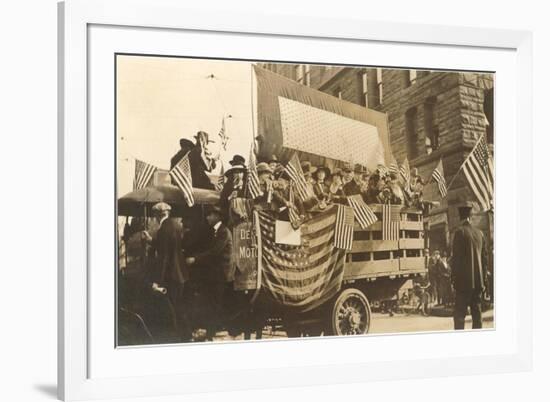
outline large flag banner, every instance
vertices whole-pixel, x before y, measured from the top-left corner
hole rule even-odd
[[[259,177],[256,168],[256,157],[254,152],[254,148],[251,148],[249,159],[249,166],[247,172],[247,191],[250,197],[254,199],[263,195],[263,193],[260,188]]]
[[[170,176],[182,192],[186,201],[188,206],[190,207],[194,205],[194,200],[192,182],[191,172],[189,160],[187,154],[178,163],[169,173]]]
[[[365,229],[375,223],[378,219],[374,212],[370,208],[364,201],[361,194],[357,194],[347,197],[348,203],[353,210],[355,217],[359,223],[362,228]]]
[[[383,204],[382,211],[382,240],[392,240],[396,241],[399,240],[400,220],[400,212],[394,209],[391,204]]]
[[[281,245],[275,243],[275,233],[276,219],[264,212],[258,212],[259,226],[259,243],[261,247],[261,271],[262,285],[266,292],[278,303],[292,308],[299,313],[311,310],[327,301],[339,291],[343,280],[345,256],[345,251],[334,247],[335,226],[338,208],[333,206],[322,213],[307,221],[301,226],[302,242],[301,246]]]
[[[335,232],[334,241],[334,247],[345,250],[351,250],[353,245],[353,237],[354,217],[354,213],[352,208],[347,206],[337,204],[338,211],[337,212]]]
[[[295,186],[296,192],[298,197],[304,202],[310,199],[313,195],[309,193],[306,182],[300,162],[297,154],[295,152],[285,167],[285,170],[291,179],[292,182]]]
[[[156,167],[150,164],[137,159],[135,161],[135,173],[133,185],[133,191],[138,190],[143,188],[148,185],[157,169]]]
[[[489,210],[492,208],[494,189],[494,171],[493,160],[489,152],[488,146],[484,135],[482,136],[464,163],[463,168],[465,175],[470,187],[475,195],[483,211]]]
[[[447,188],[447,186],[444,174],[442,159],[440,159],[438,164],[432,173],[432,177],[435,181],[437,183],[439,192],[442,198],[446,197],[448,193]]]

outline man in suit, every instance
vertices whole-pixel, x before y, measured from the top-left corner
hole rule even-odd
[[[194,146],[193,142],[188,139],[184,138],[180,138],[180,150],[171,158],[170,163],[170,169],[173,169],[177,164]]]
[[[145,230],[143,233],[145,240],[151,243],[154,254],[154,262],[151,274],[152,289],[162,294],[167,294],[168,297],[174,308],[175,314],[175,324],[178,334],[183,337],[188,338],[188,330],[183,307],[184,287],[185,282],[189,279],[189,273],[183,257],[182,234],[182,227],[178,221],[170,217],[171,207],[168,203],[160,202],[152,207],[153,216],[159,221],[159,228],[154,239]]]
[[[233,247],[232,242],[232,236],[230,230],[223,224],[221,208],[218,206],[211,206],[208,210],[206,217],[207,222],[211,229],[211,232],[204,249],[186,258],[186,262],[196,270],[196,277],[201,284],[202,290],[207,293],[209,304],[209,316],[207,320],[207,338],[211,339],[215,336],[216,327],[220,322],[225,293],[232,287],[235,272],[231,262],[231,256]]]
[[[456,294],[455,298],[454,327],[458,330],[464,329],[464,325],[467,307],[470,307],[472,318],[472,329],[482,328],[481,305],[482,296],[487,286],[487,246],[485,238],[480,230],[472,226],[470,220],[473,203],[468,202],[458,207],[459,216],[461,220],[461,224],[454,234],[451,278]]]
[[[192,182],[194,188],[201,188],[214,190],[215,186],[210,180],[206,172],[211,172],[216,166],[216,162],[212,158],[208,149],[208,144],[212,142],[209,138],[208,132],[200,131],[195,135],[196,142],[195,144],[189,153],[189,161],[191,170]]]

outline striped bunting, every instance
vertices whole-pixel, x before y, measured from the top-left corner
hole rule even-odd
[[[353,237],[354,215],[353,209],[347,206],[337,204],[338,210],[336,220],[335,232],[334,239],[334,247],[341,249],[348,250],[352,250],[353,241]]]
[[[432,173],[432,177],[435,181],[437,183],[439,192],[442,198],[446,197],[448,193],[447,188],[447,186],[444,174],[443,167],[442,159],[441,158],[438,164]]]
[[[191,172],[189,160],[187,153],[169,173],[169,175],[183,193],[183,194],[188,206],[190,207],[194,205],[194,200],[192,182]]]
[[[298,155],[295,152],[285,167],[285,170],[289,176],[291,180],[295,185],[296,192],[300,200],[304,202],[312,198],[312,193],[310,195],[307,187],[307,183],[305,179]]]
[[[337,209],[334,205],[322,213],[309,220],[302,225],[302,246],[275,244],[275,219],[265,212],[258,213],[260,231],[259,235],[262,252],[262,286],[266,293],[279,304],[292,308],[295,312],[303,312],[311,310],[319,306],[337,294],[341,286],[344,272],[345,251],[333,247]]]
[[[392,211],[392,204],[383,204],[382,209],[382,240],[392,240],[396,241],[399,240],[400,217],[398,211],[397,213]]]
[[[156,167],[150,164],[137,159],[135,161],[135,173],[133,185],[133,191],[138,190],[143,188],[148,185],[157,169]]]
[[[347,198],[348,203],[353,210],[356,219],[359,223],[362,228],[365,229],[375,223],[378,219],[377,217],[367,204],[364,201],[361,194],[349,196]]]
[[[256,168],[256,158],[253,147],[252,149],[251,147],[249,161],[249,166],[247,170],[247,191],[250,197],[250,198],[254,199],[263,195],[263,192],[261,191],[259,179],[258,174]]]
[[[487,143],[484,136],[482,136],[466,160],[463,166],[464,172],[470,187],[475,195],[483,211],[490,210],[492,207],[494,191],[494,171],[493,160],[489,152]]]

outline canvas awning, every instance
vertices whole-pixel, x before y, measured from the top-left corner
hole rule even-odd
[[[358,163],[373,169],[379,164],[389,160],[389,148],[387,115],[350,102],[344,101],[325,93],[303,85],[257,66],[254,66],[257,86],[257,114],[260,158],[268,158],[272,155],[276,155],[284,161],[290,157],[293,152],[298,151],[302,160],[306,159],[316,164],[324,164],[329,166],[340,165],[344,163]]]

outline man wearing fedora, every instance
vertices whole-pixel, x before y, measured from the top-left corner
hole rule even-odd
[[[220,205],[222,212],[224,221],[231,227],[239,221],[246,217],[241,214],[245,211],[235,210],[231,210],[231,200],[245,197],[245,177],[246,169],[244,156],[234,155],[233,159],[228,163],[232,166],[225,172],[226,180],[220,195]]]
[[[487,244],[482,232],[472,226],[470,221],[473,204],[469,201],[458,206],[458,211],[461,222],[454,234],[452,250],[451,275],[452,284],[456,292],[454,316],[454,329],[459,330],[464,329],[467,308],[470,307],[472,318],[472,329],[482,328],[481,303],[483,294],[487,286]]]
[[[189,278],[188,266],[184,263],[182,242],[183,238],[182,226],[175,219],[171,219],[170,215],[171,211],[171,205],[163,202],[159,202],[152,207],[153,216],[157,219],[160,225],[154,240],[147,231],[142,232],[145,239],[153,245],[154,261],[151,277],[152,289],[159,292],[167,295],[174,308],[176,316],[176,328],[179,335],[185,338],[189,337],[187,324],[183,307],[184,289],[184,285]]]
[[[206,220],[210,228],[210,232],[203,249],[200,251],[188,256],[185,261],[192,269],[193,276],[199,284],[201,290],[205,295],[208,302],[208,312],[205,318],[207,329],[207,338],[212,339],[216,332],[216,327],[219,326],[222,316],[224,301],[224,296],[228,288],[232,288],[232,284],[234,279],[234,268],[231,263],[232,245],[232,236],[230,231],[222,221],[222,213],[219,206],[211,206],[207,209]]]

